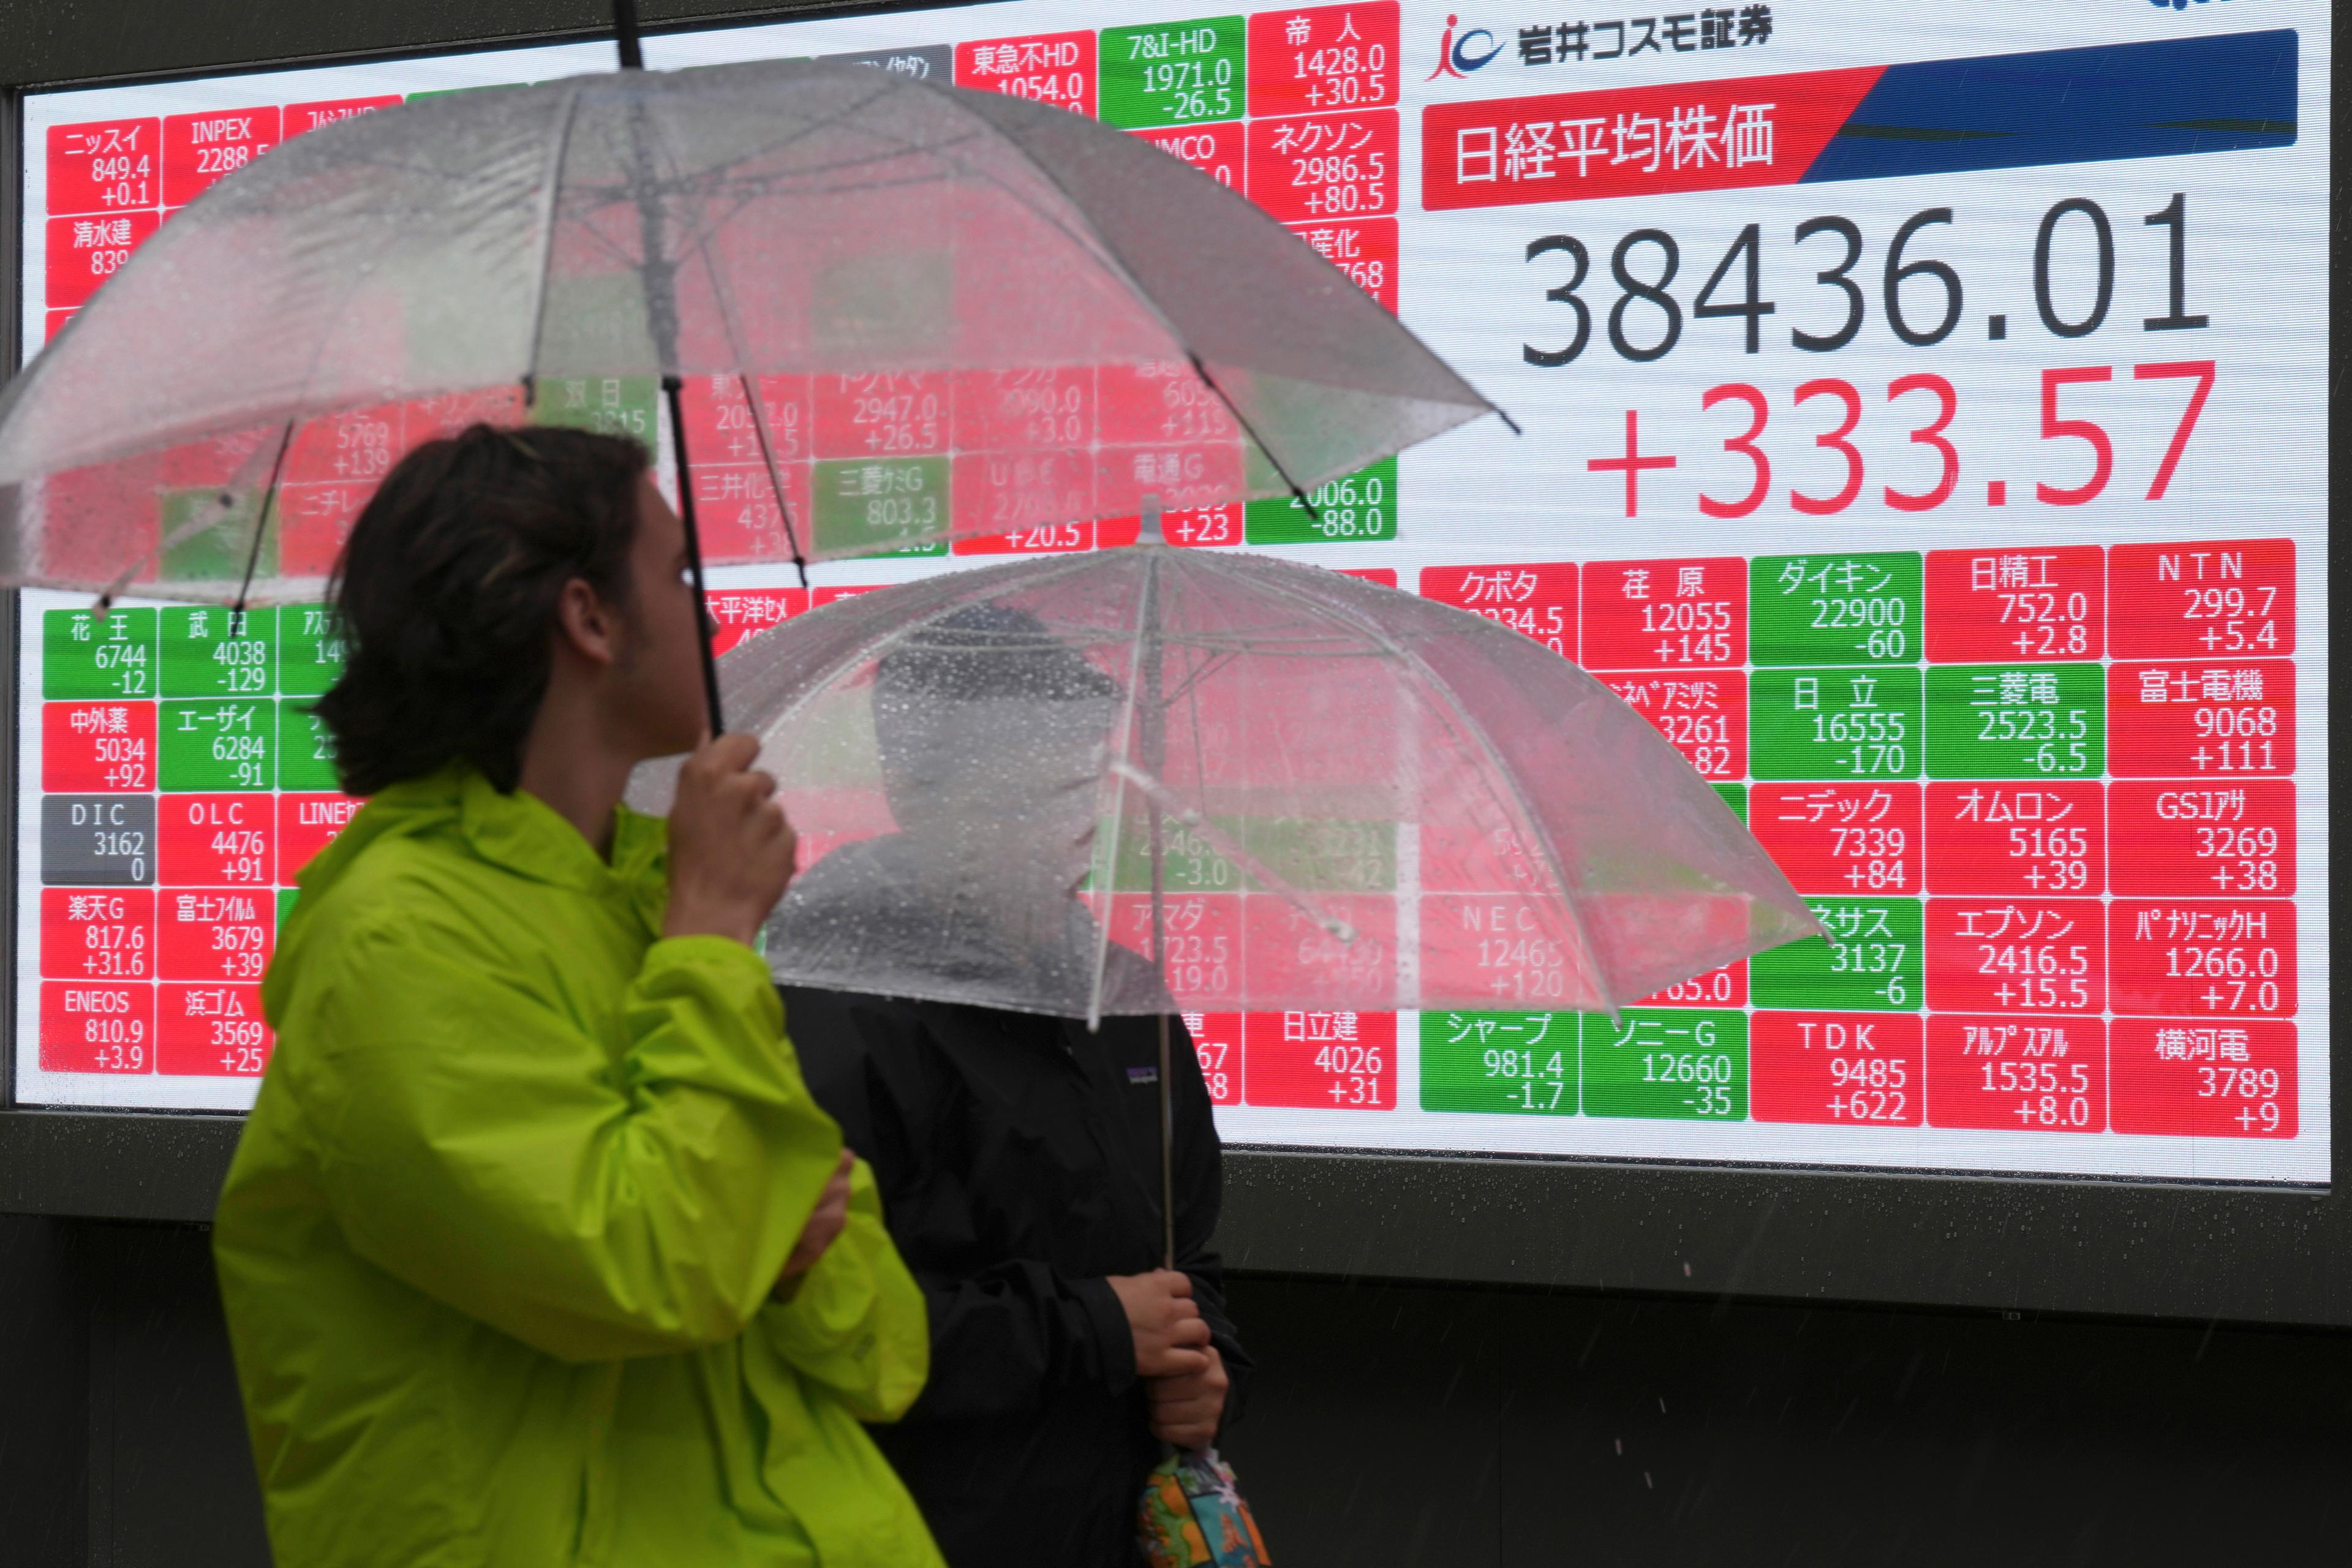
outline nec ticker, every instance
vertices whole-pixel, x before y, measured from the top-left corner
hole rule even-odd
[[[1316,510],[1263,501],[1172,517],[1179,545],[1269,550],[1391,583],[1496,618],[1593,669],[1717,784],[1833,933],[1677,985],[1612,1017],[1528,1010],[1548,958],[1502,937],[1485,946],[1497,1007],[1479,1013],[1189,1015],[1226,1137],[1258,1143],[2324,1183],[2328,1168],[2326,281],[2328,9],[2249,0],[1885,5],[1340,5],[1235,13],[1034,1],[667,36],[646,46],[656,68],[813,55],[1047,101],[1148,140],[1242,193],[1345,270],[1517,417],[1523,437],[1488,420],[1325,487]],[[341,655],[318,610],[117,609],[31,595],[21,624],[18,1084],[27,1100],[239,1107],[272,1046],[254,990],[300,865],[350,815],[307,709]],[[585,47],[32,97],[27,103],[27,341],[39,341],[204,184],[320,123],[421,92],[605,68]],[[951,498],[955,456],[986,448],[992,415],[961,386],[776,381],[761,390],[794,497],[816,520],[886,452]],[[289,545],[328,557],[368,486],[404,447],[472,412],[421,405],[356,415],[288,474]],[[821,566],[811,595],[761,573],[725,574],[712,595],[729,645],[844,593],[963,565],[951,556],[1117,547],[1133,521],[1037,528],[918,558]],[[710,527],[769,503],[738,398],[703,388],[688,403],[691,479]],[[651,384],[564,387],[539,416],[653,430]],[[1466,916],[1433,900],[1397,929]],[[1396,866],[1394,897],[1421,900],[1416,866]],[[1081,387],[1060,416],[1109,421]]]

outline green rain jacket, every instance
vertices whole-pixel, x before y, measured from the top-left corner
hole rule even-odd
[[[927,1375],[926,1309],[884,1229],[871,1173],[860,1162],[848,1227],[783,1304],[770,1290],[835,1163],[842,1137],[804,1089],[767,966],[748,947],[710,936],[657,940],[667,896],[665,824],[621,810],[609,867],[554,811],[523,792],[503,796],[471,767],[457,766],[383,791],[308,869],[263,994],[278,1041],[222,1196],[213,1239],[278,1568],[531,1568],[552,1563],[682,1568],[936,1568],[940,1560],[915,1506],[858,1423],[897,1418]]]

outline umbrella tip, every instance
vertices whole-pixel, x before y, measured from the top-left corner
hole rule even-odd
[[[1158,546],[1165,543],[1162,523],[1162,502],[1160,494],[1150,493],[1142,498],[1138,543]]]

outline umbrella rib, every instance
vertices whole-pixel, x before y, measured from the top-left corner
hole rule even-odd
[[[1031,167],[1045,175],[1068,201],[1068,192],[1008,136],[985,121],[976,121],[977,129],[961,135],[925,143],[894,138],[893,149],[886,153],[866,154],[774,176],[753,176],[761,182],[804,179],[813,174],[830,174],[915,154],[944,155],[968,144],[1013,146]],[[959,175],[988,184],[1087,251],[1097,251],[1096,236],[1077,231],[992,172],[960,159],[951,160]],[[928,174],[890,181],[831,185],[805,194],[818,195],[900,188],[939,183],[945,175]],[[1106,254],[1097,254],[1094,259],[1129,291],[1158,310],[1131,278],[1113,265]],[[847,117],[849,110],[796,134],[793,141]],[[893,82],[892,90],[911,90],[922,84]],[[761,150],[760,156],[791,144],[790,140]],[[877,93],[852,106],[854,111],[883,95]],[[1169,325],[1171,338],[1181,348],[1184,340]],[[870,128],[866,133],[881,140],[886,133]],[[958,111],[970,117],[970,111],[955,102]]]
[[[265,405],[240,410],[236,416],[246,422],[230,426],[220,422],[226,415],[181,425],[168,425],[145,439],[112,440],[76,455],[78,463],[93,464],[115,461],[149,448],[151,445],[174,441],[188,442],[239,432],[257,424],[280,424],[285,405]],[[37,395],[56,357],[46,354],[37,357],[8,383],[4,395],[0,395],[0,414],[8,413]],[[207,525],[191,522],[125,570],[125,574],[101,593],[106,599],[120,592],[146,563],[168,544],[180,542]],[[372,159],[363,162],[409,174],[426,173],[446,184],[449,179],[445,171],[417,169],[409,165]],[[361,281],[373,275],[375,262],[371,258],[342,289],[341,297],[346,305]],[[306,391],[315,378],[328,339],[324,337],[313,347],[311,362],[301,384]],[[344,403],[305,416],[306,401],[298,397],[292,405],[297,422],[352,405]],[[108,296],[101,294],[92,305],[85,308],[77,318],[108,309]]]
[[[1108,237],[1088,218],[1087,228],[1107,267],[1133,297],[1144,302],[1188,358],[1197,376],[1237,420],[1253,443],[1264,452],[1291,492],[1311,517],[1319,520],[1319,511],[1277,455],[1258,437],[1250,422],[1208,373],[1201,356],[1183,331],[1177,327],[1155,296],[1140,283]],[[1072,210],[1083,216],[1087,211],[1055,172],[1030,151],[1020,139],[992,124],[987,127],[1012,147],[1062,195]],[[925,80],[909,80],[900,84],[907,90],[927,90],[955,105],[961,113],[973,114],[952,96]],[[1489,411],[1501,412],[1495,405],[1465,382],[1460,384]]]
[[[741,177],[729,174],[729,169],[748,160],[770,156],[847,121],[895,89],[895,82],[865,96],[834,112],[797,126],[790,134],[734,156],[725,163],[691,174],[678,174],[656,185],[662,194],[711,195],[722,189],[729,179]],[[584,184],[577,188],[581,194],[601,196],[600,206],[635,193],[635,186],[625,181],[604,184]],[[818,165],[811,170],[795,172],[792,177],[854,166],[864,158]],[[901,150],[887,156],[902,156],[905,151],[928,151],[901,143]]]
[[[124,571],[100,595],[100,604],[109,604],[148,560],[159,559],[172,545],[217,524],[202,523],[202,513],[160,542],[154,550]],[[292,412],[284,418],[286,433],[272,466],[268,485],[274,490],[278,462],[282,461],[296,425],[307,422],[303,411],[308,398],[299,393],[291,402]],[[333,334],[331,329],[312,345],[310,363],[301,384],[306,392],[313,380]],[[373,275],[374,268],[372,262],[360,269],[343,289],[342,299],[346,306],[362,280]],[[257,562],[261,534],[267,524],[268,494],[257,514],[252,552]],[[240,606],[250,584],[251,570],[248,566],[246,587],[239,592]]]
[[[1206,795],[1206,781],[1209,776],[1203,741],[1200,698],[1202,681],[1207,665],[1216,663],[1217,655],[1203,663],[1204,668],[1199,676],[1187,681],[1183,689],[1183,695],[1190,715],[1190,730],[1193,753],[1194,778],[1200,782],[1204,799]]]
[[[184,542],[218,525],[220,519],[209,516],[206,510],[199,507],[189,519],[159,538],[154,545],[121,571],[99,594],[96,603],[99,609],[108,608],[116,597],[135,580],[141,570]],[[209,505],[219,508],[224,516],[233,505],[237,474],[232,474]],[[240,465],[239,473],[247,472],[246,465]],[[245,463],[253,461],[249,455]]]
[[[680,232],[680,243],[702,247],[761,198],[762,192],[743,193],[725,213],[716,216],[698,219],[692,229]],[[798,194],[806,196],[823,196],[844,194],[862,194],[940,184],[947,176],[938,173],[888,181],[874,181],[829,186]],[[715,191],[710,195],[732,193]],[[616,258],[626,260],[616,252]]]
[[[1201,813],[1186,806],[1162,781],[1124,759],[1113,759],[1109,765],[1110,773],[1136,788],[1162,811],[1196,834],[1221,857],[1308,916],[1327,933],[1344,942],[1352,942],[1360,933],[1349,922],[1326,913],[1303,891],[1266,866]]]
[[[583,92],[576,86],[564,95],[562,109],[544,173],[545,188],[541,205],[537,263],[530,279],[531,295],[529,344],[526,356],[524,376],[526,405],[531,401],[544,327],[546,300],[556,226],[557,196],[572,128]]]
[[[725,215],[698,223],[697,231],[683,237],[698,242],[718,232],[761,197],[773,195],[779,185],[855,168],[862,164],[888,162],[914,153],[929,153],[981,139],[975,133],[936,143],[900,142],[895,150],[882,154],[869,154],[771,175],[713,176],[708,184],[690,179],[677,181],[663,187],[667,194],[684,193],[708,200],[740,194],[740,198]],[[816,196],[888,190],[937,184],[946,176],[931,174],[893,180],[833,184],[787,195]],[[789,139],[744,156],[764,156],[791,144]],[[829,120],[795,135],[794,141],[835,122]],[[623,187],[586,187],[607,193],[607,204]]]
[[[768,427],[762,400],[749,374],[739,372],[739,381],[761,448],[763,467],[768,474],[802,590],[809,588],[807,563],[803,549],[800,542],[782,482],[780,470]]]
[[[1188,359],[1197,377],[1218,399],[1241,426],[1252,444],[1264,453],[1299,505],[1318,526],[1323,522],[1320,511],[1282,459],[1258,433],[1253,423],[1234,401],[1211,374],[1201,354],[1187,342],[1185,346]]]
[[[1159,301],[1133,274],[1061,178],[1014,136],[976,115],[953,91],[921,79],[900,81],[900,89],[929,92],[981,126],[981,140],[992,138],[1013,148],[1028,166],[1052,186],[1071,211],[1086,220],[1083,233],[1041,207],[987,170],[971,171],[1022,203],[1041,218],[1092,252],[1097,264],[1133,298],[1144,303],[1179,349],[1192,353],[1185,334],[1177,328]]]
[[[1486,728],[1456,699],[1452,714],[1486,757],[1514,804],[1534,832],[1532,836],[1559,889],[1559,896],[1591,961],[1595,984],[1605,1009],[1614,1023],[1621,1011],[1574,886],[1561,863],[1548,830],[1543,827],[1514,772],[1507,767]],[[1408,653],[1404,657],[1433,686],[1452,697],[1451,689],[1418,658]]]
[[[958,112],[980,123],[983,135],[993,137],[1016,151],[1027,165],[1053,186],[1072,212],[1085,218],[1087,210],[1055,172],[1042,162],[1022,142],[1000,127],[983,120],[959,100],[956,90],[944,89],[926,80],[901,81],[901,89],[926,91],[951,106]],[[1075,238],[1089,239],[1100,263],[1123,288],[1150,309],[1176,344],[1187,346],[1186,335],[1177,328],[1155,297],[1143,287],[1097,226],[1087,217],[1084,237],[1074,234],[1066,224],[1041,211],[1040,215]],[[1001,185],[1003,182],[982,172],[983,176]]]
[[[270,506],[275,495],[294,430],[294,421],[289,418],[285,424],[257,511],[253,535],[243,576],[234,608],[234,615],[240,619],[244,616],[269,517]]]
[[[1196,633],[1169,638],[1171,644],[1227,655],[1247,654],[1257,658],[1324,658],[1340,657],[1378,658],[1379,654],[1364,650],[1360,639],[1331,639],[1326,643],[1317,643],[1302,637],[1285,637],[1276,646],[1264,646],[1243,637],[1220,637]]]
[[[1201,661],[1165,700],[1171,706],[1179,701],[1195,698],[1199,688],[1209,677],[1231,663],[1239,655],[1233,649],[1210,649],[1210,657]],[[1198,647],[1202,645],[1176,642],[1177,647]]]
[[[1110,914],[1117,897],[1117,869],[1118,851],[1124,835],[1126,791],[1115,784],[1121,758],[1111,756],[1097,791],[1110,795],[1109,875],[1107,879],[1105,919],[1098,922],[1095,970],[1089,991],[1087,1026],[1090,1032],[1098,1030],[1110,940]],[[1147,553],[1142,565],[1146,574],[1143,593],[1139,595],[1134,632],[1129,647],[1129,668],[1125,707],[1118,745],[1129,749],[1136,742],[1148,619],[1152,613],[1158,564],[1156,557]],[[1098,825],[1104,814],[1098,805],[1097,817]]]
[[[853,119],[871,104],[907,85],[893,79],[881,81],[874,91],[866,93],[842,108],[799,124],[788,134],[740,153],[690,175],[680,175],[669,183],[672,189],[684,189],[703,176],[722,177],[724,170],[751,159],[768,156]],[[587,191],[607,190],[617,195],[632,188],[625,182],[610,186],[584,185],[579,188]]]
[[[875,91],[865,94],[847,105],[829,114],[805,121],[787,135],[730,159],[726,164],[713,165],[714,170],[751,158],[765,156],[790,147],[822,132],[848,121],[898,87],[897,82],[884,82]]]
[[[808,587],[807,566],[784,493],[766,422],[763,402],[746,369],[749,358],[731,293],[710,251],[709,240],[719,226],[714,225],[699,233],[682,237],[682,243],[690,245],[701,261],[720,313],[720,318],[738,366],[738,380],[746,401],[747,412],[758,437],[764,468],[768,475],[803,590]],[[690,480],[682,459],[678,480],[682,496]],[[667,127],[657,121],[656,133],[667,142]],[[665,149],[675,157],[675,147]]]
[[[933,153],[985,139],[976,131],[940,141],[919,142],[899,139],[886,152],[845,155],[833,161],[769,173],[747,173],[718,166],[662,183],[664,194],[704,197],[723,195],[740,187],[756,195],[771,194],[777,186],[906,157],[911,153]],[[769,156],[835,123],[839,116],[810,126],[790,138],[740,155],[736,162]],[[600,197],[600,205],[617,199],[630,189],[625,183],[583,184],[572,188],[580,197]],[[885,133],[868,129],[866,133],[879,139]]]
[[[594,214],[575,218],[572,224],[573,232],[583,236],[603,250],[605,256],[625,268],[634,268],[637,262],[619,243],[608,237],[595,226]],[[598,210],[609,210],[609,205]]]
[[[1489,734],[1465,706],[1454,697],[1451,687],[1414,653],[1391,637],[1373,616],[1360,614],[1356,617],[1365,632],[1402,663],[1418,672],[1430,688],[1448,695],[1451,711],[1434,710],[1453,719],[1486,756],[1491,769],[1529,827],[1580,940],[1593,962],[1595,984],[1605,1008],[1614,1022],[1621,1011],[1601,968],[1601,955],[1577,900],[1573,885],[1515,773],[1504,763]],[[1261,584],[1265,590],[1301,601],[1328,616],[1356,614],[1344,608],[1316,606],[1295,590],[1275,580]]]
[[[869,179],[814,187],[802,191],[786,191],[783,195],[801,197],[817,197],[904,189],[943,183],[948,177],[944,173],[933,172],[885,180]],[[774,191],[752,191],[740,194],[740,198],[726,214],[704,226],[704,233],[714,233],[743,210],[763,198],[776,195]],[[731,192],[713,192],[712,196],[736,194]]]
[[[993,598],[1003,593],[1046,584],[1080,570],[1100,564],[1097,560],[1079,555],[1049,570],[1029,570],[1001,590],[952,600],[893,630],[877,640],[862,643],[836,661],[763,728],[769,734],[779,731],[816,696],[826,689],[843,670],[868,659],[877,659],[932,622],[977,599]],[[976,577],[990,570],[1021,571],[1030,565],[1026,563],[1012,563],[999,568],[981,568],[967,575]],[[915,580],[953,586],[954,576]]]
[[[1198,357],[1159,304],[1131,274],[1090,224],[1081,231],[991,171],[959,158],[950,160],[961,175],[981,181],[996,189],[1072,241],[1132,298],[1140,301],[1157,319],[1173,344],[1198,365]],[[772,152],[841,121],[890,91],[925,91],[946,102],[976,128],[965,135],[930,143],[898,142],[893,158],[911,153],[940,154],[966,144],[1007,144],[1061,195],[1073,212],[1084,212],[1061,181],[1013,137],[973,114],[957,98],[925,83],[894,79],[881,91],[868,95],[828,121],[818,122],[762,151]],[[937,183],[940,176],[929,175],[892,183],[913,185]],[[886,189],[890,185],[872,183],[837,187],[847,191]],[[1204,377],[1204,384],[1230,409],[1232,405],[1223,392]],[[1284,465],[1268,451],[1268,458],[1280,472]],[[845,161],[832,167],[853,168],[857,161]]]

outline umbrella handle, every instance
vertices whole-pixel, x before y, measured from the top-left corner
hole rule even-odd
[[[1163,1267],[1171,1271],[1177,1268],[1176,1258],[1173,1166],[1173,1119],[1171,1026],[1169,1015],[1164,1011],[1158,1016],[1159,1085],[1160,1145],[1160,1149],[1163,1228]]]
[[[722,702],[716,664],[694,497],[689,477],[682,407],[682,378],[668,374],[662,378],[677,482],[678,509],[688,555],[698,620],[698,641],[710,731],[714,738],[725,731]]]
[[[613,0],[614,31],[620,69],[644,69],[639,34],[639,22],[635,0]]]

